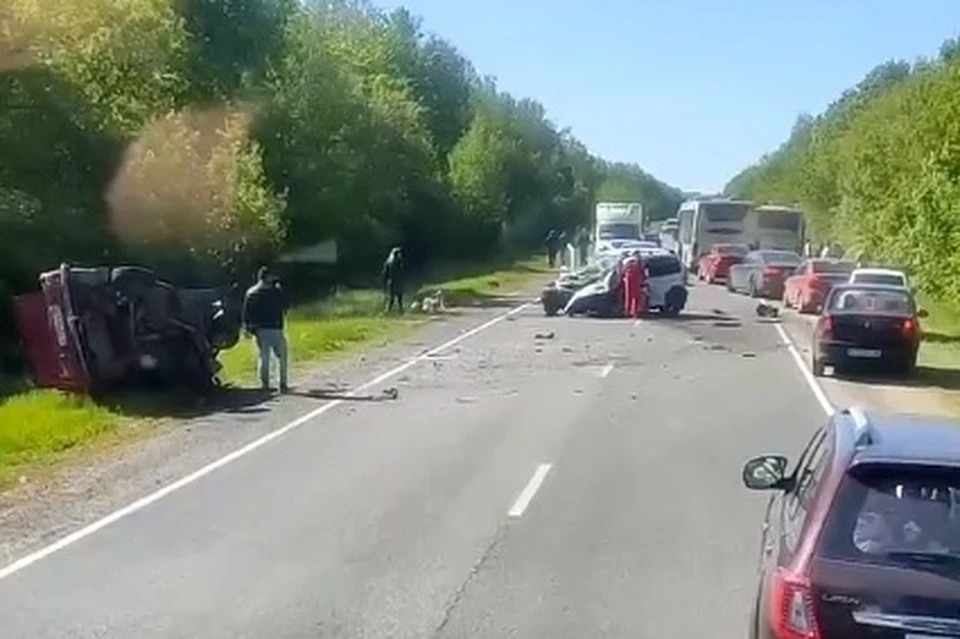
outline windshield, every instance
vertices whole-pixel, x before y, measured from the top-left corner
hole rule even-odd
[[[856,265],[851,262],[840,262],[828,260],[815,260],[811,262],[813,272],[820,274],[838,274],[849,275],[855,269]]]
[[[757,215],[758,225],[760,229],[767,230],[799,231],[802,221],[802,213],[793,211],[758,211]]]
[[[908,292],[891,289],[867,289],[846,288],[834,292],[828,303],[829,312],[866,313],[907,315],[911,314],[913,310],[913,304],[912,299]]]
[[[714,247],[716,249],[717,253],[723,256],[739,256],[741,257],[746,255],[748,251],[747,247],[745,245],[733,244],[719,244]]]
[[[855,283],[864,284],[872,284],[898,286],[904,285],[905,281],[903,277],[895,274],[871,273],[860,273],[855,276]]]
[[[640,234],[639,225],[632,223],[605,223],[600,226],[599,233],[600,239],[608,240],[609,239],[626,239],[635,240],[639,238]]]
[[[889,467],[869,470],[845,477],[829,520],[824,554],[832,558],[875,563],[900,564],[910,559],[910,553],[960,553],[960,515],[957,504],[960,494],[960,470],[948,468],[915,469]]]
[[[750,208],[749,204],[741,203],[728,203],[712,203],[700,205],[707,221],[712,222],[740,222],[745,218]]]
[[[794,266],[800,264],[801,260],[798,254],[787,251],[761,251],[760,256],[764,263],[769,264]]]

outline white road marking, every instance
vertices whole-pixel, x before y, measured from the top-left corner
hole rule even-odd
[[[549,472],[552,468],[552,464],[541,464],[537,469],[529,481],[508,512],[508,516],[515,518],[521,517],[527,508]]]
[[[836,410],[827,397],[826,394],[808,367],[796,346],[790,338],[783,327],[779,323],[774,325],[782,341],[787,347],[804,378],[824,412],[830,417]]]
[[[600,372],[600,377],[605,378],[611,373],[614,368],[614,364],[609,362]]]
[[[328,402],[273,431],[173,482],[36,551],[0,568],[0,581],[45,558],[78,542],[91,535],[195,482],[205,476],[281,437],[329,411],[348,400],[340,399]],[[414,366],[528,308],[531,304],[525,303],[487,321],[430,350],[425,352],[353,389],[348,395],[359,394],[393,377]]]
[[[642,321],[640,318],[636,319],[633,325],[634,327],[638,327],[641,325]]]

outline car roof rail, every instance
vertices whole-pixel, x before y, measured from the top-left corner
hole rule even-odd
[[[854,445],[858,447],[871,446],[874,442],[874,432],[870,421],[866,413],[862,407],[854,405],[841,411],[852,419],[854,426]]]

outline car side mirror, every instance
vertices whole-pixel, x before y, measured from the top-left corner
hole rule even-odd
[[[929,315],[928,311],[924,308],[920,307],[917,312],[917,316],[920,318],[927,318]]]
[[[752,490],[771,490],[783,488],[786,484],[786,473],[789,459],[780,455],[763,455],[751,459],[744,464],[742,471],[742,480],[745,486]]]

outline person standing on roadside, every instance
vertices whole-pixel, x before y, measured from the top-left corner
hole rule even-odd
[[[545,241],[548,257],[548,264],[551,268],[555,266],[558,242],[558,237],[555,229],[550,229],[546,237]]]
[[[588,256],[590,240],[589,234],[586,228],[581,226],[579,229],[577,236],[577,246],[579,262],[579,266],[585,266],[588,261]]]
[[[395,303],[399,313],[403,314],[404,310],[403,305],[403,289],[405,270],[402,253],[400,247],[393,247],[384,263],[382,273],[384,290],[388,298],[387,311],[392,312]]]
[[[280,392],[288,391],[288,360],[287,343],[284,331],[284,317],[287,306],[284,292],[277,278],[272,275],[267,267],[263,266],[258,270],[257,283],[246,291],[243,304],[242,319],[246,332],[255,338],[258,351],[258,372],[262,390],[270,390],[271,353],[278,358]]]

